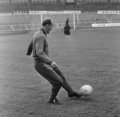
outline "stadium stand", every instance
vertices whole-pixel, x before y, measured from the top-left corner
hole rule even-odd
[[[28,10],[55,10],[53,11],[60,10],[76,10],[89,11],[91,12],[103,9],[103,10],[107,10],[112,9],[119,10],[120,8],[120,0],[75,0],[77,1],[76,3],[78,4],[75,4],[65,5],[65,0],[0,0],[0,12],[8,13],[13,12],[19,11],[28,12]]]
[[[27,0],[12,0],[11,3],[11,4],[13,11],[19,11],[28,12],[29,10],[29,9],[28,5]]]
[[[79,18],[79,26],[83,26],[86,21],[88,25],[92,23],[99,22],[108,22],[108,20],[103,16],[98,15],[97,12],[99,10],[120,10],[120,0],[75,0],[77,1],[76,4],[72,4],[68,5],[65,4],[65,0],[0,0],[0,13],[2,13],[0,16],[0,30],[3,30],[4,28],[8,30],[10,29],[11,30],[19,29],[19,27],[24,30],[36,29],[36,28],[40,27],[40,14],[29,14],[29,11],[58,11],[67,10],[71,11],[78,10],[82,11],[82,14],[78,16]],[[43,16],[43,18],[44,18],[48,17],[53,19],[53,20],[56,24],[57,27],[61,27],[61,23],[63,25],[64,22],[67,16],[68,17],[70,18],[70,22],[73,22],[73,16],[69,15],[56,15],[58,14],[51,15],[48,14]],[[114,15],[113,18],[111,14],[112,20],[114,22],[120,22],[120,18],[119,15]],[[6,13],[9,15],[4,15],[2,14]],[[33,25],[34,23],[34,27]],[[8,14],[9,13],[11,14]]]
[[[11,13],[12,10],[10,5],[10,1],[8,0],[0,0],[0,13]]]

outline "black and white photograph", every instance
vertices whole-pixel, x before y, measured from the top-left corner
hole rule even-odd
[[[120,117],[120,0],[0,0],[0,117]]]

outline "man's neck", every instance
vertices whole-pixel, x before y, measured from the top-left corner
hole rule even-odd
[[[44,28],[41,28],[41,30],[46,36],[47,34]]]

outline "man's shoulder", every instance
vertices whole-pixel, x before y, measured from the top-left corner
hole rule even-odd
[[[45,38],[45,35],[42,33],[44,32],[38,31],[36,32],[35,33],[33,37],[34,39],[38,38],[36,39],[41,38]]]

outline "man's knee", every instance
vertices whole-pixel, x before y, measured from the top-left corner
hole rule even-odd
[[[55,83],[60,86],[63,84],[63,80],[61,79],[60,79]]]

